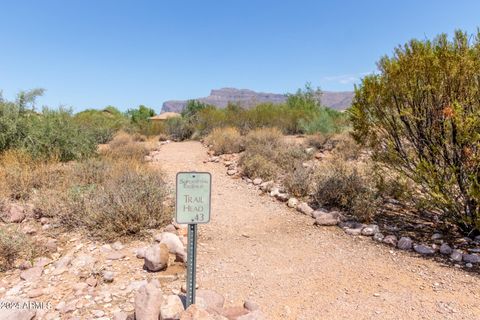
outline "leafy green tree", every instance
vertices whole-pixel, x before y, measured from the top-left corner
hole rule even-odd
[[[194,116],[199,112],[204,109],[207,108],[208,105],[197,100],[189,100],[184,108],[181,113],[182,117],[190,118]]]
[[[148,121],[148,118],[152,117],[155,115],[155,111],[152,109],[143,105],[139,105],[137,109],[131,109],[127,110],[126,114],[130,119],[133,124],[137,125],[141,125]]]
[[[377,159],[415,181],[422,188],[423,194],[429,197],[431,205],[439,211],[446,220],[456,223],[464,232],[471,234],[480,230],[480,87],[479,83],[480,67],[480,31],[472,41],[468,34],[458,30],[451,41],[444,33],[433,40],[413,40],[402,46],[397,47],[392,57],[384,56],[378,63],[379,73],[365,77],[356,91],[351,114],[355,138],[360,142],[368,145],[372,148]]]

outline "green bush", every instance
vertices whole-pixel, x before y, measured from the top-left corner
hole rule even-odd
[[[26,150],[36,158],[46,158],[57,157],[61,161],[67,161],[85,158],[94,154],[96,150],[97,145],[91,133],[85,130],[73,120],[72,114],[71,110],[62,109],[54,110],[44,108],[41,114],[37,115],[29,115],[26,120],[27,122],[25,135],[21,141],[18,141],[18,145]]]
[[[182,141],[191,138],[194,132],[194,128],[192,124],[186,118],[180,117],[171,118],[167,119],[165,124],[166,126],[166,132],[171,136],[173,140]]]
[[[373,149],[375,158],[418,184],[435,209],[440,212],[446,221],[456,223],[467,235],[480,230],[480,91],[478,79],[480,72],[480,31],[474,40],[468,34],[457,31],[452,41],[444,33],[433,40],[414,40],[396,49],[393,57],[384,57],[378,62],[379,74],[366,76],[356,90],[351,115],[355,138]]]
[[[309,134],[315,133],[330,134],[335,133],[339,133],[347,129],[349,125],[348,115],[344,113],[331,109],[327,107],[320,107],[319,110],[312,114],[312,117],[307,119],[301,119],[299,127],[300,127],[302,132]]]
[[[101,144],[107,143],[112,139],[116,132],[128,125],[128,119],[119,111],[114,107],[110,106],[102,110],[94,110],[92,109],[83,111],[75,114],[74,118],[75,122],[79,124],[83,130],[85,130],[92,135],[96,143]]]

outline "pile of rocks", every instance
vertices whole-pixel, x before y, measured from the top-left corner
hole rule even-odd
[[[135,307],[134,314],[129,316],[124,314],[114,319],[121,319],[152,320],[156,319],[171,320],[181,319],[182,320],[192,320],[196,319],[209,320],[223,320],[262,320],[266,319],[256,304],[246,300],[243,306],[233,307],[224,307],[225,298],[220,294],[212,290],[200,289],[196,291],[196,303],[185,309],[185,295],[164,295],[159,282],[154,280],[144,285],[137,291],[135,298]]]

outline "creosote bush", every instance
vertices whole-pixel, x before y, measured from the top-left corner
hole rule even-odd
[[[433,40],[413,40],[406,44],[395,49],[394,56],[384,57],[378,63],[379,73],[365,77],[356,91],[352,108],[350,112],[356,140],[373,149],[375,159],[404,175],[419,185],[424,195],[428,197],[432,206],[446,222],[453,223],[460,227],[466,234],[473,235],[480,232],[480,88],[479,84],[480,64],[480,31],[474,39],[464,32],[457,31],[451,41],[444,33]]]
[[[288,192],[290,194],[297,197],[304,197],[308,195],[310,191],[312,177],[313,175],[313,170],[310,168],[305,168],[299,164],[294,168],[287,172],[283,178],[283,184]]]
[[[211,145],[216,155],[233,153],[237,153],[243,150],[243,138],[237,128],[230,127],[225,128],[216,128],[205,138],[205,142],[209,145]]]
[[[148,149],[139,141],[144,140],[141,135],[131,135],[127,133],[123,132],[119,132],[109,144],[107,148],[102,152],[104,156],[114,159],[135,159],[139,161],[143,161],[144,157],[148,154]]]

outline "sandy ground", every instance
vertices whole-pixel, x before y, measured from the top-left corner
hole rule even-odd
[[[161,166],[173,186],[177,171],[208,171],[212,173],[212,216],[210,224],[200,226],[198,258],[198,281],[201,287],[215,290],[225,295],[228,304],[237,305],[247,298],[259,303],[270,319],[480,319],[480,280],[478,276],[419,257],[412,253],[391,249],[366,238],[349,236],[336,227],[315,227],[311,218],[305,216],[266,196],[260,195],[258,191],[241,180],[226,176],[226,167],[217,163],[202,163],[207,157],[206,150],[199,142],[183,142],[163,145],[154,165]]]

